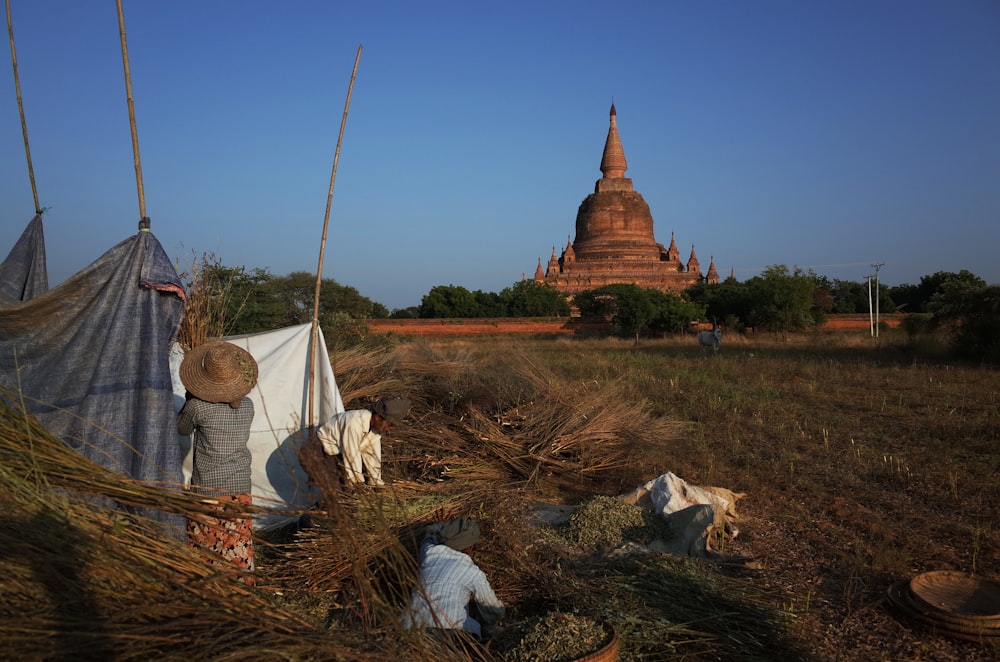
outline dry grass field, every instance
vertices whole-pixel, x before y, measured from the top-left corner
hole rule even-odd
[[[66,497],[66,491],[170,508],[183,515],[198,511],[196,501],[118,486],[101,472],[71,461],[15,412],[0,412],[0,489],[7,527],[0,528],[3,603],[0,607],[0,644],[23,659],[86,659],[91,646],[107,659],[316,660],[459,660],[470,658],[418,634],[399,630],[398,616],[414,577],[413,549],[425,523],[454,515],[476,516],[484,531],[475,557],[508,607],[510,628],[555,611],[586,615],[616,627],[620,660],[996,660],[997,646],[949,638],[919,627],[890,610],[885,593],[892,582],[929,570],[952,569],[1000,580],[1000,375],[996,368],[925,358],[894,329],[875,342],[867,334],[826,332],[779,339],[726,337],[718,354],[702,351],[691,337],[642,341],[494,336],[393,340],[331,355],[344,401],[357,407],[386,392],[406,393],[415,403],[408,421],[383,444],[387,489],[346,491],[323,483],[324,499],[303,528],[263,535],[258,546],[258,586],[252,590],[207,571],[184,547],[101,509]],[[747,564],[722,564],[673,556],[590,547],[532,522],[535,503],[585,504],[596,497],[622,494],[668,471],[691,482],[742,491],[740,536],[723,541],[725,553],[754,560]],[[493,647],[474,656],[484,660],[515,660]],[[50,554],[57,578],[45,578]]]
[[[650,460],[647,473],[652,476],[669,469],[697,484],[720,485],[749,494],[739,506],[746,519],[733,551],[759,559],[763,568],[743,579],[751,586],[778,590],[795,646],[812,659],[879,660],[945,660],[994,659],[998,651],[936,637],[892,617],[884,595],[889,583],[928,570],[953,569],[1000,579],[1000,413],[1000,375],[994,368],[922,361],[893,345],[893,336],[881,338],[878,348],[867,335],[825,335],[792,337],[787,343],[729,338],[717,356],[704,355],[683,343],[670,342],[544,351],[549,360],[566,379],[620,380],[657,415],[692,423],[688,432]]]

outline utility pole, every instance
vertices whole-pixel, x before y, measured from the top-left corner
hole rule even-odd
[[[868,288],[869,318],[870,326],[870,332],[873,338],[874,336],[874,324],[873,319],[872,296],[871,281],[872,277],[871,275],[867,275],[863,277],[867,280]]]
[[[879,284],[878,276],[880,268],[886,263],[876,263],[871,265],[875,270],[875,317],[874,336],[878,338],[879,312],[879,289],[878,282]]]

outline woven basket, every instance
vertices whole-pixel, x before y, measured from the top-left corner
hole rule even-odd
[[[606,629],[610,630],[610,634],[600,648],[584,656],[575,659],[573,662],[618,662],[618,635],[616,630],[609,624],[605,624]]]
[[[912,603],[925,607],[931,613],[939,613],[945,618],[1000,628],[1000,584],[964,573],[947,571],[925,572],[911,579],[909,583],[909,589],[913,596]]]
[[[891,585],[887,592],[890,603],[902,614],[937,634],[985,644],[1000,644],[1000,628],[993,627],[987,622],[979,620],[953,616],[946,612],[927,608],[911,591],[909,582],[902,580]]]

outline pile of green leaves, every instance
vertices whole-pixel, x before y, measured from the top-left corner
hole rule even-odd
[[[599,495],[582,504],[570,517],[562,532],[569,542],[581,548],[596,551],[611,549],[630,541],[646,544],[655,539],[666,539],[669,535],[669,529],[665,520],[644,512],[641,507],[631,504],[618,497]]]

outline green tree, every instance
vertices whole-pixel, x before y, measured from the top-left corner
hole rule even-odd
[[[385,307],[360,294],[356,288],[339,284],[335,279],[323,278],[320,283],[320,287],[317,317],[321,325],[333,325],[333,315],[344,315],[355,320],[364,320],[387,314]],[[288,326],[310,322],[312,320],[315,298],[316,278],[314,274],[299,271],[271,279],[270,288],[272,295],[280,306],[284,318],[283,325]]]
[[[986,285],[985,281],[968,270],[962,270],[958,273],[940,271],[930,275],[922,276],[919,285],[914,285],[899,286],[890,290],[890,294],[894,302],[907,312],[931,312],[929,305],[933,297],[946,282],[954,280],[974,285]]]
[[[420,314],[420,309],[417,305],[400,309],[393,309],[390,315],[391,318],[396,319],[410,319],[419,318]]]
[[[867,284],[855,281],[833,280],[830,289],[834,305],[831,312],[838,314],[855,314],[868,312],[868,291]]]
[[[481,290],[471,291],[461,286],[450,285],[446,286],[435,286],[423,297],[419,310],[419,318],[470,318],[501,317],[506,315],[505,308],[498,294]]]
[[[814,286],[812,309],[815,315],[820,315],[824,316],[834,311],[836,306],[835,300],[833,294],[833,283],[829,278],[810,273]]]
[[[537,317],[566,316],[570,315],[570,306],[565,296],[549,284],[532,280],[521,280],[502,290],[499,295],[499,299],[503,306],[507,316],[514,317]]]
[[[634,338],[637,344],[641,331],[647,329],[655,314],[654,306],[647,291],[635,284],[611,284],[596,289],[580,293],[574,299],[582,316],[594,317],[599,316],[610,316],[613,324],[620,329],[623,334]]]
[[[889,291],[893,300],[901,312],[912,313],[920,312],[920,297],[919,286],[912,284],[901,284],[896,286],[891,287]]]
[[[492,292],[488,292],[481,290],[477,290],[473,292],[473,297],[475,304],[473,311],[467,316],[480,318],[487,317],[502,317],[507,315],[506,308],[499,294]]]
[[[244,267],[229,267],[219,264],[206,264],[201,275],[212,297],[219,301],[221,310],[219,314],[224,321],[223,335],[236,335],[280,328],[283,324],[283,315],[281,305],[276,301],[271,288],[272,276],[266,269],[258,268],[249,271]]]
[[[748,283],[752,305],[751,314],[752,326],[779,333],[786,337],[788,332],[801,330],[816,323],[816,318],[813,313],[815,282],[811,274],[803,273],[800,267],[791,272],[786,265],[775,265],[765,268],[761,275],[750,279]]]
[[[938,326],[945,326],[952,330],[952,349],[959,357],[994,363],[1000,362],[1000,285],[987,285],[979,279],[954,278],[943,281],[928,303],[929,311],[933,313],[933,323]]]
[[[441,285],[432,287],[428,293],[422,297],[419,316],[423,318],[452,318],[471,317],[475,316],[476,303],[474,295],[467,289],[461,286],[450,285],[446,286]]]
[[[615,297],[611,293],[604,291],[604,287],[599,289],[589,290],[578,293],[573,297],[573,304],[577,309],[582,318],[597,318],[609,320],[613,317],[616,307]]]
[[[751,325],[750,321],[752,305],[749,288],[746,283],[741,283],[732,278],[728,278],[718,284],[697,283],[687,288],[683,294],[687,299],[703,308],[703,314],[691,319],[701,319],[715,321],[728,328],[740,331]]]
[[[653,307],[653,315],[648,324],[650,330],[659,333],[676,333],[685,331],[689,328],[692,321],[702,319],[705,314],[705,306],[687,300],[684,295],[662,291],[650,288],[645,291]]]

